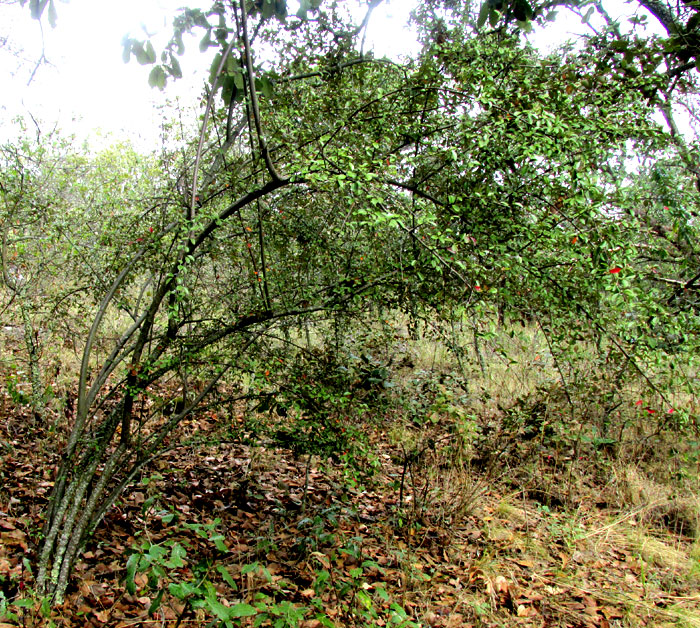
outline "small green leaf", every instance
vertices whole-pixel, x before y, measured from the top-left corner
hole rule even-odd
[[[156,59],[156,54],[153,46],[151,42],[147,41],[145,45],[145,51],[148,58],[148,63],[153,64],[151,63],[155,63]]]
[[[181,67],[178,61],[175,56],[171,54],[170,57],[170,71],[173,77],[178,78],[182,78],[182,72]]]
[[[589,21],[595,10],[595,6],[591,6],[588,10],[585,15],[582,16],[581,21],[582,24],[587,24]]]
[[[231,102],[231,101],[236,99],[237,95],[237,89],[234,80],[232,76],[225,76],[223,80],[222,93],[222,97],[224,104],[228,106]]]
[[[149,75],[148,84],[152,87],[156,87],[160,90],[164,90],[167,80],[167,76],[162,66],[158,65],[154,66]],[[144,509],[146,506],[144,503]]]
[[[30,0],[30,10],[32,18],[38,20],[40,19],[47,4],[49,0]]]
[[[485,24],[487,20],[489,15],[490,5],[488,0],[484,0],[481,6],[477,22],[477,29],[481,29]]]
[[[144,42],[133,40],[131,42],[131,49],[136,57],[139,64],[144,65],[155,63],[155,52],[151,43],[147,41],[144,47]]]
[[[262,15],[263,19],[269,19],[275,13],[275,9],[274,0],[264,0],[262,8]]]
[[[316,620],[320,622],[321,624],[327,628],[336,628],[336,625],[327,615],[323,614],[324,615],[317,614],[316,616]]]
[[[233,608],[226,607],[215,599],[206,598],[205,601],[206,606],[221,620],[227,620],[231,618],[236,616],[232,614]]]
[[[211,30],[210,28],[200,42],[199,45],[200,52],[204,52],[210,47],[212,43],[211,36]]]
[[[246,574],[257,570],[259,566],[260,565],[256,562],[252,562],[254,563],[247,564],[242,567],[241,572],[242,575],[246,575]]]
[[[211,27],[206,17],[203,12],[199,9],[189,9],[188,14],[190,18],[194,24],[203,28],[209,28]]]
[[[235,73],[234,72],[233,77],[234,83],[237,89],[242,90],[243,90],[245,86],[243,74],[243,73],[239,71]]]
[[[220,61],[221,63],[221,53],[217,53],[214,58],[210,68],[209,82],[213,85],[217,77]]]
[[[260,90],[263,96],[270,98],[273,92],[273,84],[267,76],[263,76],[261,79],[261,88]]]
[[[279,21],[284,22],[287,16],[287,7],[286,0],[275,0],[275,15]]]
[[[229,608],[230,613],[229,614],[230,618],[247,617],[252,616],[257,614],[258,610],[254,607],[249,604],[245,603],[239,603]]]
[[[359,590],[356,594],[356,599],[368,610],[372,608],[372,601],[369,595],[363,590]]]
[[[210,537],[210,541],[213,542],[217,550],[225,553],[229,551],[229,549],[223,541],[225,537],[221,534],[217,534]]]
[[[227,74],[233,74],[241,71],[241,66],[239,61],[233,54],[229,54],[226,59],[225,65],[224,69]]]
[[[182,584],[180,583],[170,583],[168,589],[171,595],[172,595],[178,599],[183,600],[187,595]]]
[[[128,63],[130,59],[132,46],[132,41],[129,37],[124,37],[122,41],[123,49],[122,58],[124,63]]]
[[[126,570],[126,580],[125,585],[128,593],[132,595],[135,594],[136,589],[134,580],[138,563],[139,563],[140,555],[135,553],[131,555],[127,561]]]
[[[182,559],[186,557],[186,551],[183,546],[176,542],[171,549],[171,555],[169,560],[164,564],[170,568],[179,568],[184,566],[184,562]]]
[[[222,565],[217,565],[217,571],[221,574],[222,578],[232,589],[237,590],[237,586],[230,573],[226,567]]]
[[[148,609],[148,615],[151,616],[160,608],[161,603],[165,590],[166,589],[161,588],[156,596],[151,603]]]
[[[185,53],[185,48],[184,43],[182,37],[182,32],[177,32],[174,37],[175,42],[177,47],[176,50],[176,54],[180,56]]]
[[[203,590],[186,582],[184,583],[170,583],[168,589],[171,594],[181,600],[189,596],[203,596]]]
[[[51,27],[54,28],[56,27],[57,19],[57,14],[54,2],[53,0],[50,0],[49,4],[48,15],[48,20]]]

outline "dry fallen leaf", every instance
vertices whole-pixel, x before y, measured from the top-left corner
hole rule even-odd
[[[500,575],[495,578],[494,584],[494,589],[498,592],[503,594],[507,594],[509,589],[508,582],[504,576]]]
[[[530,617],[538,615],[538,611],[531,606],[524,605],[522,604],[517,607],[517,617]]]

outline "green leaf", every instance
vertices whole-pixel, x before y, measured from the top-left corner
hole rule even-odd
[[[595,10],[595,6],[591,6],[586,13],[581,18],[581,23],[586,25],[589,21]]]
[[[217,571],[221,574],[222,578],[232,589],[237,590],[237,586],[230,573],[226,567],[222,565],[217,565]]]
[[[182,32],[178,32],[174,35],[174,39],[177,47],[176,50],[176,54],[180,56],[184,54],[185,48],[184,43],[182,37]]]
[[[221,620],[227,620],[236,616],[232,614],[233,608],[226,607],[215,599],[206,598],[205,601],[206,606]]]
[[[161,588],[156,596],[151,603],[148,609],[148,616],[152,616],[155,611],[159,609],[165,590],[164,588]]]
[[[286,18],[287,14],[287,7],[286,0],[275,0],[275,15],[279,21],[284,22]]]
[[[210,68],[209,82],[213,85],[216,79],[220,62],[222,57],[221,53],[217,53],[214,58]]]
[[[156,59],[156,54],[153,46],[151,42],[147,41],[145,45],[145,50],[148,60],[149,64],[155,63]]]
[[[148,557],[153,560],[157,561],[163,558],[167,553],[167,549],[160,544],[151,544],[148,548]]]
[[[258,613],[257,609],[249,604],[245,603],[239,603],[229,608],[229,616],[232,618],[247,617],[255,615]]]
[[[57,19],[57,14],[54,2],[53,0],[50,0],[49,4],[48,15],[48,20],[51,27],[54,28],[56,27]]]
[[[225,553],[229,552],[229,548],[223,543],[225,537],[221,534],[217,534],[210,537],[210,541],[213,542],[217,550]]]
[[[173,77],[178,78],[182,78],[182,72],[181,67],[176,57],[171,54],[170,57],[170,71]]]
[[[297,12],[296,16],[303,20],[307,19],[307,12],[313,8],[311,0],[300,0],[300,7]]]
[[[226,73],[232,75],[236,73],[241,72],[241,65],[238,59],[233,54],[229,54],[226,59],[224,69]]]
[[[245,85],[243,74],[243,73],[239,71],[235,73],[234,72],[233,77],[234,83],[237,89],[242,90],[244,89]]]
[[[485,24],[487,20],[489,15],[490,7],[489,0],[484,0],[481,6],[477,22],[477,29],[481,29]]]
[[[156,58],[155,51],[150,41],[145,43],[134,40],[132,40],[131,50],[135,55],[139,64],[145,65],[154,63]]]
[[[170,583],[168,587],[169,592],[178,599],[182,600],[190,596],[202,596],[204,592],[199,588],[185,582],[186,583]]]
[[[199,9],[189,9],[188,14],[190,18],[194,24],[203,28],[209,28],[211,27],[206,17],[203,12]]]
[[[169,560],[164,565],[170,568],[179,568],[184,566],[184,562],[182,559],[186,557],[186,551],[183,546],[176,542],[171,549],[171,555]]]
[[[124,37],[122,41],[123,49],[122,58],[124,63],[128,63],[130,59],[132,47],[132,41],[129,37]]]
[[[127,592],[131,594],[131,595],[135,594],[136,589],[134,580],[136,572],[140,558],[140,554],[134,553],[128,558],[126,566],[126,580],[125,584]]]
[[[211,36],[211,27],[202,39],[199,44],[199,48],[200,52],[204,52],[210,47],[212,43]]]
[[[262,7],[262,15],[263,19],[268,19],[275,14],[275,7],[274,0],[264,0]]]
[[[268,98],[272,97],[273,91],[273,84],[267,76],[263,76],[260,80],[261,86],[260,91],[262,95]]]
[[[369,611],[372,607],[372,601],[369,595],[363,590],[359,590],[356,594],[357,600]]]
[[[188,595],[185,591],[182,583],[170,583],[168,587],[169,593],[178,599],[183,600]]]
[[[337,628],[335,623],[326,615],[317,614],[315,618],[318,621],[324,626],[327,628]]]
[[[47,4],[49,0],[30,0],[30,11],[32,18],[38,20],[40,19]]]
[[[236,99],[238,90],[235,85],[235,82],[232,76],[225,76],[223,80],[222,91],[222,97],[224,104],[228,106],[231,102],[231,101]]]
[[[148,84],[152,87],[156,87],[160,90],[164,90],[167,80],[167,76],[164,69],[161,65],[156,65],[158,66],[154,66],[149,75]]]

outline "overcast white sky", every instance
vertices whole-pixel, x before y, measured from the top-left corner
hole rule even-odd
[[[133,60],[128,64],[123,64],[121,40],[127,34],[142,38],[144,28],[151,34],[157,33],[162,43],[168,40],[173,15],[180,6],[211,6],[208,0],[71,0],[57,3],[58,23],[54,30],[45,25],[43,32],[43,48],[50,65],[40,66],[33,82],[27,87],[27,81],[42,52],[42,32],[38,23],[29,17],[28,9],[17,4],[0,4],[0,37],[9,36],[9,46],[22,46],[20,65],[8,46],[0,47],[0,140],[13,132],[7,122],[14,115],[31,113],[46,128],[57,125],[65,131],[74,132],[82,139],[88,137],[93,145],[103,143],[105,134],[115,138],[129,138],[143,149],[156,148],[161,116],[158,109],[169,99],[179,98],[185,106],[192,107],[196,102],[208,62],[198,51],[196,40],[191,41],[183,62],[184,79],[170,83],[165,92],[152,89],[146,84],[150,66],[140,66]],[[388,0],[375,11],[366,43],[379,54],[394,56],[410,47],[413,37],[404,27],[415,0]],[[537,37],[538,45],[557,44],[585,29],[578,18],[561,13],[556,25]],[[620,4],[621,14],[626,5]]]

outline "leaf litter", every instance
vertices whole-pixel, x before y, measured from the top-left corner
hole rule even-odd
[[[223,436],[215,416],[203,411],[183,425],[165,454],[156,459],[110,512],[80,555],[65,603],[54,609],[31,597],[34,562],[57,459],[55,438],[8,414],[0,418],[0,442],[4,443],[0,471],[0,608],[13,613],[0,618],[0,626],[203,626],[226,615],[231,625],[319,626],[541,627],[700,626],[700,555],[696,539],[645,525],[641,507],[630,503],[626,509],[605,500],[611,485],[592,472],[579,471],[576,499],[567,498],[561,481],[562,469],[550,453],[500,459],[500,472],[463,462],[456,471],[438,447],[420,464],[408,469],[386,425],[377,425],[370,437],[377,472],[361,478],[336,461],[298,456],[273,444],[253,446],[239,417],[236,437]],[[127,588],[129,555],[163,547],[165,570],[138,570]],[[179,587],[205,577],[212,587],[209,611],[188,605]],[[451,473],[452,488],[470,492],[470,499],[459,503],[438,477]],[[439,439],[442,425],[433,425]]]

